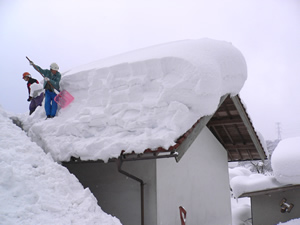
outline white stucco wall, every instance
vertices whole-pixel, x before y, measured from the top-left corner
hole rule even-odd
[[[226,151],[206,127],[204,129],[182,158],[177,164],[175,160],[165,159],[157,161],[157,205],[158,225],[180,225],[179,206],[183,206],[187,212],[187,224],[218,225],[227,225],[231,224],[231,217],[230,194],[227,155]]]

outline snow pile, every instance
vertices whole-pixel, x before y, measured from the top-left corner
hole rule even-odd
[[[250,198],[243,198],[238,200],[238,201],[232,198],[231,201],[232,220],[232,225],[252,225],[252,218],[251,211]]]
[[[233,168],[229,168],[229,180],[233,180],[231,179],[237,176],[249,176],[253,173],[248,169],[243,167],[235,167]]]
[[[238,168],[230,169],[229,171],[230,181],[230,185],[232,189],[233,195],[237,198],[244,193],[273,188],[284,186],[276,180],[275,177],[271,176],[267,176],[262,174],[254,174],[249,170],[243,167],[236,167]]]
[[[0,218],[1,224],[11,225],[16,224],[29,225],[34,224],[98,224],[100,223],[104,225],[120,224],[119,220],[103,212],[97,204],[97,201],[91,193],[89,189],[84,189],[75,176],[70,174],[67,169],[53,161],[50,155],[46,155],[43,150],[30,140],[22,130],[11,122],[6,112],[0,107],[0,152],[1,156],[0,161]]]
[[[300,218],[298,219],[293,219],[287,222],[277,224],[280,225],[299,225],[300,223]]]
[[[279,143],[272,155],[271,164],[272,162],[272,167],[275,176],[278,181],[284,184],[300,184],[300,137],[295,137],[291,138],[285,139],[280,142]]]
[[[276,180],[275,177],[271,176],[267,176],[262,174],[252,174],[249,176],[238,176],[233,178],[230,182],[231,187],[233,191],[234,197],[239,197],[241,194],[249,192],[274,188],[284,186]]]
[[[242,54],[231,44],[226,42],[207,39],[181,41],[152,47],[128,53],[73,69],[62,75],[61,86],[72,94],[76,98],[67,108],[60,110],[56,118],[49,120],[45,120],[44,109],[40,107],[31,117],[22,118],[25,129],[32,138],[36,142],[57,161],[68,161],[71,156],[78,157],[84,160],[92,160],[101,159],[106,161],[110,158],[118,157],[122,151],[141,153],[148,148],[155,149],[159,147],[168,148],[175,144],[176,139],[188,130],[202,116],[213,114],[217,108],[220,98],[225,94],[237,95],[247,78],[246,64]]]

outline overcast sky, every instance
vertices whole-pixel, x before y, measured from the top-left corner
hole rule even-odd
[[[255,127],[268,141],[278,138],[277,123],[280,123],[280,134],[283,139],[290,136],[300,135],[300,35],[300,0],[150,0],[8,0],[0,0],[0,66],[1,70],[0,97],[0,105],[9,112],[20,113],[28,112],[27,91],[26,84],[22,77],[23,72],[30,72],[34,78],[41,79],[40,75],[31,67],[25,57],[26,55],[43,68],[48,69],[51,62],[56,62],[60,67],[62,73],[74,67],[121,53],[162,43],[186,39],[196,39],[206,37],[230,42],[241,51],[246,60],[248,68],[248,78],[240,94]]]

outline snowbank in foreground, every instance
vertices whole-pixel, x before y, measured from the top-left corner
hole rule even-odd
[[[246,198],[238,199],[238,201],[235,199],[231,198],[231,202],[232,218],[232,225],[252,225],[251,208],[250,198]]]
[[[175,144],[176,139],[188,130],[202,116],[213,114],[217,108],[220,98],[225,94],[238,94],[247,77],[247,70],[244,58],[240,52],[228,42],[205,39],[175,42],[143,49],[96,62],[88,65],[76,68],[63,75],[61,83],[62,88],[68,90],[76,99],[65,109],[60,110],[57,117],[51,120],[45,120],[44,109],[40,107],[31,117],[22,118],[24,127],[35,142],[39,144],[46,152],[50,152],[53,158],[58,161],[68,161],[71,156],[78,157],[84,160],[92,160],[101,159],[106,161],[110,158],[118,157],[122,151],[141,153],[148,148],[155,149],[159,147],[168,148]]]
[[[277,225],[299,225],[300,223],[300,218],[298,219],[294,219],[284,223],[280,223]]]
[[[69,224],[87,224],[120,225],[119,220],[103,212],[97,204],[97,201],[91,193],[89,189],[84,189],[75,176],[69,173],[67,169],[53,161],[50,155],[46,155],[41,148],[31,141],[27,135],[8,118],[8,114],[0,107],[0,152],[1,156],[0,161],[0,224],[11,225],[20,224],[24,225],[41,224],[45,225],[60,224],[68,225]]]
[[[295,137],[286,139],[280,141],[278,145],[274,151],[272,155],[271,163],[273,171],[275,176],[278,181],[284,184],[300,184],[300,137]]]

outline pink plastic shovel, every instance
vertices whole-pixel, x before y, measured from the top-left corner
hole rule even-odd
[[[68,91],[64,90],[63,90],[57,94],[54,99],[55,102],[62,108],[64,108],[68,106],[74,99],[74,98]]]

